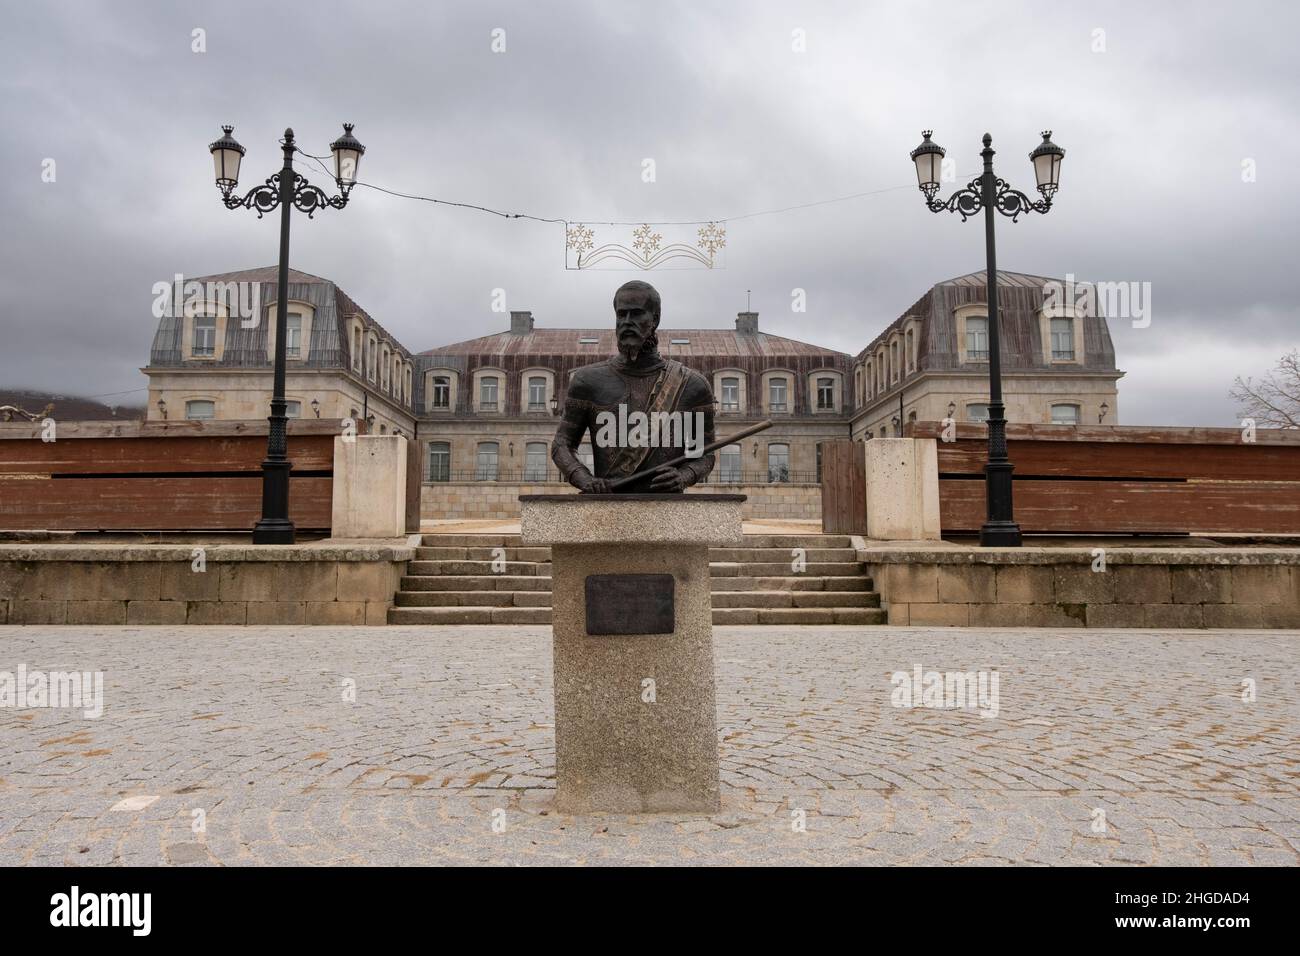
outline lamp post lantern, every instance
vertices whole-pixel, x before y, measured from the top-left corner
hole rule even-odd
[[[339,195],[331,197],[293,170],[293,155],[297,151],[292,128],[287,128],[281,143],[284,160],[282,169],[242,197],[234,194],[245,149],[233,137],[233,126],[223,126],[223,136],[208,146],[214,162],[215,180],[227,209],[243,208],[256,210],[259,219],[278,206],[281,212],[273,387],[269,419],[268,452],[263,464],[262,515],[252,531],[254,544],[292,544],[295,538],[294,526],[288,515],[289,476],[293,464],[287,459],[287,422],[285,393],[290,214],[293,207],[313,218],[315,212],[327,206],[341,210],[347,203],[365,147],[352,136],[353,124],[344,124],[344,135],[331,144]]]
[[[985,217],[989,351],[988,459],[986,465],[986,520],[980,531],[981,546],[1021,546],[1022,540],[1019,525],[1014,521],[1012,495],[1012,465],[1007,453],[1005,412],[1001,384],[998,301],[995,244],[995,211],[1017,222],[1019,215],[1030,212],[1047,213],[1058,188],[1063,150],[1051,142],[1051,130],[1042,132],[1043,140],[1029,155],[1042,199],[1036,202],[995,175],[990,133],[983,136],[983,173],[946,200],[935,199],[940,187],[941,164],[946,151],[931,140],[932,131],[926,130],[921,144],[911,153],[927,206],[933,212],[957,212],[964,221],[983,209]]]

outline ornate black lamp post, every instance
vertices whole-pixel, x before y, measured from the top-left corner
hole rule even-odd
[[[259,218],[279,206],[282,214],[281,220],[273,388],[269,420],[268,454],[263,463],[262,516],[253,529],[254,544],[291,544],[294,540],[294,526],[288,517],[288,486],[292,463],[287,459],[285,390],[290,214],[292,207],[312,217],[321,207],[343,208],[356,181],[357,168],[366,148],[352,136],[353,124],[344,124],[344,135],[331,144],[339,195],[330,197],[293,170],[293,157],[296,150],[292,128],[286,129],[282,143],[284,162],[282,169],[241,198],[234,194],[245,149],[232,136],[233,126],[223,126],[224,136],[209,146],[214,161],[216,182],[226,208],[254,208]]]
[[[1058,186],[1063,150],[1050,141],[1051,130],[1042,133],[1043,141],[1030,155],[1042,200],[1036,202],[994,175],[990,134],[984,134],[982,156],[984,163],[982,175],[944,201],[935,198],[940,186],[941,161],[946,151],[931,140],[932,131],[923,131],[923,141],[911,154],[928,208],[935,213],[945,210],[960,214],[963,221],[983,209],[985,214],[990,397],[988,409],[988,460],[985,467],[987,519],[980,531],[981,546],[1021,546],[1021,530],[1013,518],[1012,487],[1013,466],[1007,455],[1005,410],[1001,387],[998,302],[995,248],[995,211],[1016,220],[1020,214],[1030,212],[1047,213]]]

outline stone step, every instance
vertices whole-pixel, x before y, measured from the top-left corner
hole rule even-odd
[[[874,587],[872,579],[866,576],[836,576],[826,577],[805,574],[785,577],[717,576],[711,578],[711,589],[713,593],[736,591],[789,590],[796,591],[834,591],[839,592],[872,591]]]
[[[430,561],[414,560],[408,563],[408,570],[411,575],[471,575],[494,576],[495,572],[492,561],[446,560]],[[506,561],[499,573],[509,575],[550,575],[551,563],[545,562]]]
[[[438,547],[478,547],[521,546],[521,537],[519,533],[513,534],[421,534],[421,546]]]
[[[551,577],[547,575],[435,575],[408,575],[402,577],[400,586],[403,591],[524,591],[551,591]]]
[[[398,591],[394,599],[398,606],[409,607],[461,606],[530,607],[551,607],[551,591],[516,591],[494,590],[457,591],[435,590]]]
[[[488,547],[437,547],[421,546],[416,549],[416,559],[421,560],[494,560],[499,556],[494,552],[501,550],[506,561],[520,561],[549,562],[551,558],[551,551],[549,547],[502,546]]]
[[[751,591],[717,592],[712,595],[713,608],[823,608],[878,607],[880,602],[879,593],[865,591],[847,592],[804,591],[773,590],[769,591]]]
[[[711,548],[709,552],[710,561],[719,562],[747,562],[766,563],[789,562],[794,559],[795,548],[745,548]],[[852,562],[856,560],[856,551],[851,548],[803,548],[803,559],[808,562]]]
[[[388,623],[398,625],[482,624],[551,624],[551,609],[546,607],[438,606],[395,606],[388,610]],[[775,624],[847,625],[851,624],[876,625],[886,623],[886,612],[878,608],[864,607],[838,607],[834,608],[713,608],[712,617],[714,625]]]
[[[712,614],[713,625],[791,624],[814,625],[839,624],[859,624],[872,625],[885,624],[887,619],[886,612],[881,609],[872,607],[838,607],[834,608],[714,608]]]
[[[477,624],[550,624],[551,610],[545,607],[405,607],[395,606],[388,609],[388,623],[402,625]]]
[[[769,576],[780,577],[801,575],[822,576],[853,576],[862,574],[864,565],[860,562],[808,562],[802,572],[794,572],[789,561],[781,563],[738,562],[710,562],[710,572],[712,576],[752,576],[756,577]]]

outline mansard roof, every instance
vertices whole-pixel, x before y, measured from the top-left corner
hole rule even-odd
[[[848,354],[793,339],[761,332],[742,332],[728,329],[670,328],[661,326],[658,331],[659,351],[664,356],[682,359],[709,358],[721,361],[731,357],[737,359],[822,358],[831,366],[849,361]],[[522,332],[501,332],[427,350],[418,354],[430,358],[472,355],[483,356],[579,356],[595,362],[617,353],[616,331],[611,327],[600,328],[545,328]]]
[[[350,339],[346,326],[355,316],[406,359],[413,355],[331,280],[290,268],[288,292],[289,299],[311,304],[314,316],[303,366],[329,368],[350,366]],[[259,321],[253,328],[244,328],[241,322],[227,322],[222,357],[215,360],[185,361],[182,354],[183,324],[180,317],[165,315],[159,321],[151,348],[150,367],[269,367],[268,346],[269,321]],[[186,282],[213,283],[256,283],[260,285],[259,302],[263,309],[275,301],[278,293],[278,265],[186,278]]]
[[[983,269],[936,283],[915,303],[885,327],[854,359],[855,364],[868,361],[908,324],[916,325],[918,370],[970,369],[961,363],[957,337],[956,311],[963,306],[987,303],[987,273]],[[1044,287],[1051,283],[1065,284],[1065,280],[1001,270],[997,274],[1002,358],[1004,371],[1049,367],[1043,358],[1043,336],[1040,318],[1044,304]],[[1084,353],[1078,366],[1050,365],[1051,371],[1066,374],[1116,370],[1114,349],[1105,316],[1082,316]]]

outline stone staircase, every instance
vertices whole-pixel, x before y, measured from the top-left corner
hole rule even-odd
[[[879,596],[857,559],[848,535],[777,535],[746,535],[743,547],[710,549],[714,624],[885,624]],[[519,535],[483,534],[424,534],[415,560],[411,561],[387,616],[390,624],[550,624],[551,595],[550,548],[522,546]],[[805,568],[797,573],[793,568],[795,548],[804,548]],[[494,550],[504,549],[504,565],[494,570]]]

